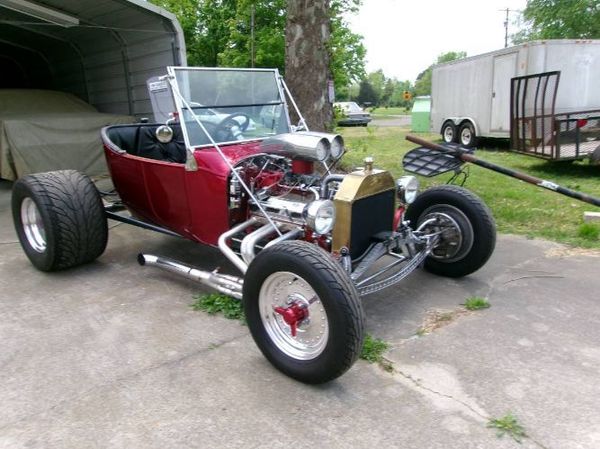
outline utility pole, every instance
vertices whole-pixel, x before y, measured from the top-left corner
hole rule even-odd
[[[254,68],[255,66],[255,5],[253,4],[252,3],[251,8],[250,26],[251,32],[251,67]]]
[[[508,46],[508,33],[509,15],[510,9],[508,8],[506,8],[506,15],[504,23],[505,31],[505,42],[504,47],[507,48]]]

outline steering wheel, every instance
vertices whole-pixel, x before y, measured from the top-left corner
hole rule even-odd
[[[250,123],[250,117],[243,113],[232,113],[223,119],[216,125],[215,132],[216,135],[221,135],[221,133],[229,133],[236,139],[247,129]],[[241,117],[245,120],[241,123],[233,119],[236,117]],[[238,127],[238,132],[234,131],[234,127]]]

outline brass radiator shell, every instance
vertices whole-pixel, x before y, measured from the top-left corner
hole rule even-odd
[[[389,171],[373,169],[369,171],[362,170],[353,172],[345,176],[334,198],[334,202],[336,209],[336,222],[333,230],[332,251],[340,251],[343,247],[350,248],[352,228],[352,209],[355,202],[362,199],[388,191],[396,189],[395,182]]]

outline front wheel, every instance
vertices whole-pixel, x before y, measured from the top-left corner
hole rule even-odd
[[[438,233],[439,241],[425,261],[424,268],[435,274],[450,277],[460,277],[465,276],[479,269],[487,262],[494,250],[496,238],[496,229],[493,217],[489,209],[481,199],[471,192],[461,187],[450,185],[444,185],[429,189],[422,193],[408,209],[405,218],[410,221],[413,230],[427,221],[422,230],[426,234]]]
[[[350,368],[357,358],[362,347],[364,330],[364,315],[357,291],[341,265],[335,262],[329,254],[315,245],[302,241],[294,241],[277,244],[260,252],[250,265],[245,277],[243,293],[244,309],[249,328],[257,345],[267,359],[278,369],[287,375],[300,381],[313,384],[326,382],[337,378]]]

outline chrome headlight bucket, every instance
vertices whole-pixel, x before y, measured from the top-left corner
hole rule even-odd
[[[333,201],[329,200],[317,200],[309,203],[305,210],[305,216],[307,224],[314,232],[321,235],[329,233],[334,227],[336,215],[335,212],[335,207]]]
[[[396,182],[397,191],[397,195],[400,201],[405,204],[410,204],[414,202],[417,197],[419,188],[419,182],[417,178],[413,176],[401,176]]]

